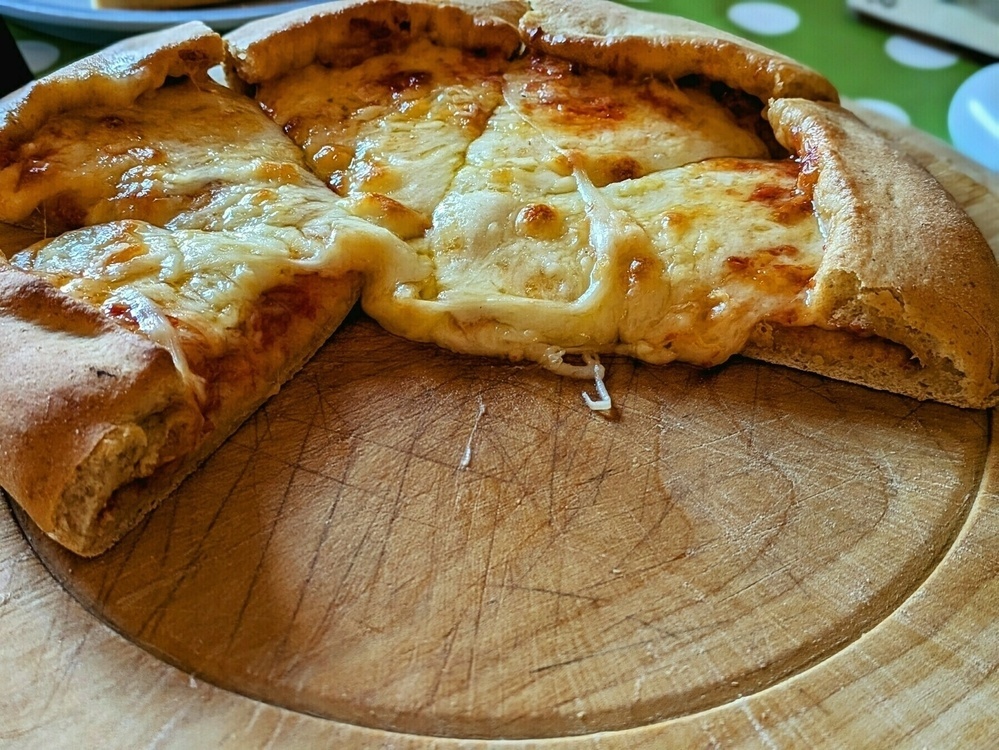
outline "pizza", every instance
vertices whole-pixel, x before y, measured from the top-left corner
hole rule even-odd
[[[407,217],[395,234],[435,265],[433,275],[386,298],[365,290],[364,308],[393,333],[468,353],[529,359],[561,368],[567,354],[626,353],[656,364],[679,360],[710,367],[739,352],[910,395],[969,405],[991,403],[995,392],[994,334],[985,332],[995,318],[994,258],[980,234],[933,179],[836,104],[836,92],[824,78],[789,59],[690,22],[601,3],[565,4],[538,0],[527,13],[511,3],[478,4],[496,19],[517,16],[520,34],[499,50],[502,24],[483,38],[484,20],[465,27],[426,5],[352,4],[304,11],[248,25],[228,36],[231,85],[251,94],[300,147],[312,170],[351,206],[392,205],[384,226]],[[975,309],[941,316],[940,299],[974,299]]]
[[[321,5],[248,24],[224,38],[197,22],[127,40],[18,91],[0,104],[0,358],[7,387],[0,394],[0,484],[51,537],[80,555],[100,554],[137,523],[314,354],[357,303],[388,332],[466,354],[532,362],[562,375],[595,379],[597,411],[608,406],[600,355],[629,355],[657,365],[678,361],[709,368],[740,354],[908,396],[985,409],[998,401],[999,268],[977,227],[932,176],[838,104],[836,90],[818,73],[762,47],[692,22],[601,2],[360,0]]]
[[[199,23],[158,34],[152,47],[144,39],[129,41],[39,83],[8,104],[2,139],[2,219],[42,238],[8,255],[0,269],[0,322],[5,380],[0,450],[4,457],[2,485],[44,529],[72,550],[88,555],[106,548],[199,463],[314,352],[354,305],[366,262],[358,257],[372,241],[387,250],[395,242],[339,206],[333,194],[305,168],[297,150],[255,104],[214,82],[206,72],[223,58],[222,39]]]

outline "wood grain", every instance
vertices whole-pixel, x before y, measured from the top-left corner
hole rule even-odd
[[[37,557],[8,516],[0,520],[0,655],[20,676],[0,697],[0,741],[23,746],[345,746],[419,748],[487,747],[496,738],[521,738],[523,747],[802,746],[981,746],[999,738],[999,562],[994,415],[926,404],[741,360],[711,371],[611,361],[608,384],[617,407],[608,419],[585,409],[578,384],[529,367],[461,357],[393,338],[356,315],[293,382],[246,424],[200,472],[109,555],[87,562],[60,551],[20,517]],[[926,159],[999,243],[999,198],[953,166],[960,161],[931,141],[905,132],[906,147]]]

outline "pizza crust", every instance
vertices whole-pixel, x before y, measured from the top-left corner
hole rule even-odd
[[[979,408],[994,405],[999,397],[999,277],[991,247],[959,205],[929,173],[849,112],[835,105],[788,98],[771,103],[768,114],[779,140],[798,155],[804,166],[801,180],[811,184],[812,200],[827,242],[822,262],[807,295],[816,326],[851,334],[857,346],[823,349],[831,337],[762,329],[746,350],[747,354],[914,397]],[[920,366],[886,370],[867,366],[873,344],[872,336],[903,346]]]
[[[528,7],[517,0],[449,0],[440,4],[418,0],[345,0],[317,5],[249,23],[229,33],[225,39],[228,52],[226,66],[228,83],[236,89],[264,81],[315,62],[330,65],[348,65],[392,44],[404,44],[407,40],[423,37],[441,45],[468,49],[499,50],[508,57],[519,50],[522,41],[515,25]]]
[[[347,65],[373,52],[378,41],[384,48],[390,35],[398,40],[423,36],[448,47],[502,49],[508,56],[516,53],[522,45],[607,71],[636,75],[651,73],[676,80],[688,75],[702,75],[763,99],[791,96],[838,102],[838,93],[828,80],[803,64],[735,36],[687,19],[626,8],[607,0],[579,0],[569,3],[546,0],[449,0],[437,4],[418,0],[350,0],[322,4],[243,25],[226,36],[228,81],[235,87],[259,83],[313,63]]]
[[[0,167],[4,165],[3,154],[15,143],[29,136],[47,120],[60,112],[91,107],[111,110],[129,105],[147,91],[160,87],[169,78],[189,77],[195,80],[208,80],[208,68],[224,60],[224,45],[220,36],[201,22],[191,22],[161,31],[124,39],[92,55],[70,64],[50,75],[34,81],[0,101]]]
[[[373,239],[367,225],[342,213],[316,216],[329,192],[297,160],[297,150],[267,150],[262,140],[282,136],[279,129],[248,102],[238,111],[225,108],[232,93],[217,98],[226,118],[257,117],[236,134],[251,135],[259,165],[236,155],[235,174],[259,181],[245,185],[212,179],[203,194],[174,219],[178,241],[212,242],[212,233],[262,258],[261,292],[248,292],[251,316],[226,322],[221,343],[175,331],[165,338],[137,323],[141,333],[124,318],[116,320],[101,299],[85,302],[57,288],[59,274],[48,274],[44,262],[35,274],[34,255],[60,242],[27,249],[14,259],[32,272],[14,266],[0,253],[0,366],[9,374],[0,395],[0,483],[41,528],[72,551],[88,557],[104,551],[165,497],[322,346],[360,297],[361,273],[338,262],[340,245],[357,245],[361,249]],[[2,135],[11,155],[34,133],[23,124],[72,114],[76,107],[97,113],[124,113],[134,102],[161,86],[172,85],[171,91],[187,91],[172,78],[190,77],[200,95],[218,85],[207,79],[207,69],[221,60],[221,39],[199,23],[130,40],[123,48],[123,65],[115,67],[112,50],[56,74],[5,102],[6,126]],[[70,264],[60,273],[94,278],[86,259],[105,253],[142,249],[147,235],[157,242],[170,231],[132,217],[68,234],[71,254],[93,242],[94,252],[83,258],[84,269],[75,269]],[[32,233],[3,230],[3,253],[12,253]],[[292,194],[292,214],[301,219],[288,228],[280,202],[285,189]],[[12,156],[0,173],[16,190],[20,171]],[[281,246],[292,256],[271,273],[270,256],[281,257]],[[228,227],[231,216],[243,215],[250,223]],[[161,144],[132,141],[131,147],[158,149]],[[218,312],[210,312],[206,324],[218,326]],[[166,317],[157,312],[162,328],[171,329]],[[306,252],[318,248],[322,258],[310,258]],[[273,227],[258,216],[273,216]],[[219,148],[213,163],[225,158]],[[268,200],[278,204],[270,215]],[[75,173],[75,180],[95,178]]]
[[[6,378],[0,401],[0,483],[46,533],[79,555],[96,555],[114,543],[166,494],[143,491],[111,499],[121,487],[141,484],[201,440],[203,420],[198,404],[167,351],[144,336],[124,330],[94,308],[71,299],[40,278],[11,267],[3,257],[24,245],[16,229],[6,228],[0,260],[0,362]],[[67,111],[88,107],[114,108],[125,106],[171,77],[187,76],[203,81],[209,66],[222,60],[222,39],[204,24],[192,23],[161,32],[155,37],[142,36],[122,41],[36,81],[0,101],[0,189],[11,195],[16,190],[20,174],[8,168],[10,152],[49,119]]]
[[[199,408],[167,352],[140,335],[123,330],[90,307],[69,299],[39,278],[4,264],[0,264],[0,368],[4,373],[4,387],[0,394],[0,484],[20,503],[42,529],[64,545],[82,554],[96,554],[111,544],[157,501],[148,494],[138,496],[134,504],[107,504],[118,485],[144,478],[169,463],[201,434],[202,420]]]
[[[691,75],[699,75],[753,95],[764,101],[781,97],[801,97],[818,100],[838,101],[837,91],[825,77],[796,61],[766,48],[709,26],[678,17],[628,8],[608,0],[575,0],[571,3],[554,0],[530,0],[531,10],[521,18],[520,24],[526,41],[532,48],[603,70],[630,75],[651,74],[675,80]]]

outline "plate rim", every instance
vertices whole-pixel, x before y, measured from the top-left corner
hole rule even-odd
[[[46,32],[57,34],[60,29],[70,30],[93,29],[114,32],[132,32],[149,31],[190,21],[201,21],[216,29],[226,30],[258,18],[277,14],[314,4],[316,0],[269,0],[265,2],[241,2],[230,5],[158,10],[102,9],[93,8],[84,0],[0,0],[0,15],[20,23],[34,27],[42,26]]]

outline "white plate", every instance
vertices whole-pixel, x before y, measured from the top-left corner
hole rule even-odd
[[[153,30],[194,20],[202,21],[218,31],[227,31],[249,21],[313,4],[316,0],[291,0],[251,1],[205,7],[169,10],[138,10],[94,9],[89,0],[0,0],[0,14],[25,26],[58,37],[90,43],[101,43],[124,36]]]

